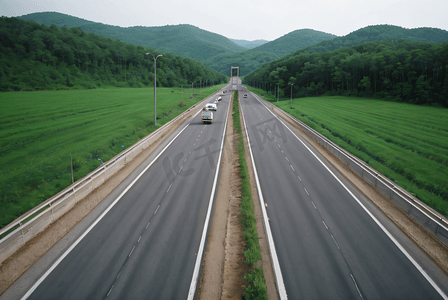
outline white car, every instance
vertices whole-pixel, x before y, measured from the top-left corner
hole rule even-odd
[[[217,104],[213,103],[207,103],[205,107],[206,110],[213,111],[217,111]]]

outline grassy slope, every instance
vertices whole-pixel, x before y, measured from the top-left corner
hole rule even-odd
[[[0,102],[1,109],[0,114],[0,227],[4,226],[22,214],[61,190],[71,183],[70,156],[73,156],[75,181],[100,165],[98,158],[105,162],[114,156],[194,104],[219,88],[219,86],[195,90],[195,98],[191,101],[191,89],[157,88],[157,103],[158,127],[154,126],[154,104],[153,89],[149,88],[140,89],[122,88],[64,91],[23,92],[3,93]]]
[[[292,114],[342,147],[360,158],[426,203],[448,217],[448,141],[448,109],[420,106],[408,104],[361,98],[349,97],[319,97],[309,98],[293,99],[293,109],[290,108],[289,101],[280,101],[277,106]]]

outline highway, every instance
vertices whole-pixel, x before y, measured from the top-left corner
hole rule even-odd
[[[345,180],[336,178],[324,164],[292,133],[248,91],[239,89],[239,97],[249,136],[253,155],[265,203],[286,293],[289,299],[443,299],[443,297],[425,276],[362,206],[352,190],[356,190]],[[248,96],[243,98],[245,92]]]
[[[91,226],[82,239],[78,239],[69,252],[59,259],[59,263],[52,266],[42,278],[40,284],[34,286],[23,299],[120,299],[187,299],[191,285],[195,266],[201,263],[201,259],[197,260],[210,200],[214,199],[217,165],[222,148],[223,136],[229,108],[230,93],[226,93],[214,114],[213,124],[202,124],[199,113],[163,153],[115,203]]]

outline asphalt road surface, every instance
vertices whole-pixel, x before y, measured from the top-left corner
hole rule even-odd
[[[277,119],[248,91],[240,91],[239,95],[264,198],[274,241],[288,299],[442,299],[442,297],[409,259],[368,214],[358,202],[315,156]],[[246,92],[247,98],[242,97]]]
[[[230,99],[230,93],[226,93],[214,114],[213,124],[202,124],[199,113],[158,159],[121,198],[109,211],[54,269],[31,294],[27,299],[187,299],[213,186]]]

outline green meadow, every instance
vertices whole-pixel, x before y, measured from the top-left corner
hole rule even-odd
[[[269,100],[282,109],[290,113],[340,146],[365,161],[370,165],[421,200],[444,215],[448,217],[448,109],[371,99],[351,97],[328,96],[292,99],[292,107],[289,100],[275,102],[274,97],[265,94]]]
[[[157,88],[157,125],[154,125],[154,88],[118,88],[85,90],[22,92],[0,93],[0,228],[5,226],[13,220],[71,184],[71,156],[73,161],[74,180],[81,178],[105,162],[178,115],[196,103],[225,85],[203,88],[195,88],[193,100],[191,88]]]

